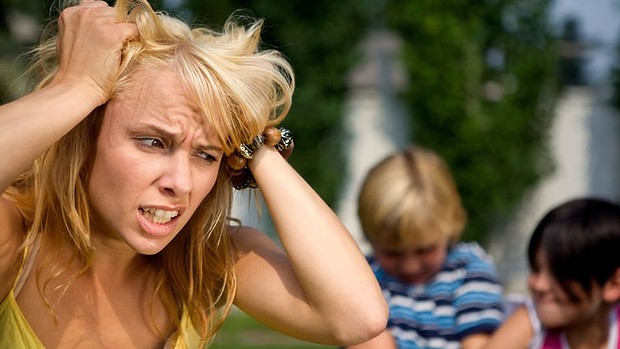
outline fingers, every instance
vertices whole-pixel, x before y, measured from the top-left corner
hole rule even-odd
[[[116,25],[111,29],[115,32],[110,35],[116,35],[122,39],[120,40],[124,43],[136,37],[137,37],[138,33],[136,25],[132,23],[117,23],[117,20],[111,20],[116,15],[115,8],[108,5],[107,1],[97,0],[80,0],[79,7],[99,7],[106,8],[105,10],[101,9],[98,15],[102,17],[107,17],[107,20]]]
[[[138,30],[136,25],[132,23],[119,23],[115,25],[114,31],[115,29],[115,34],[119,39],[122,44],[124,44],[131,40],[135,39],[139,34]]]
[[[61,14],[59,20],[59,39],[57,43],[59,52],[59,67],[57,77],[60,81],[64,79],[86,81],[89,86],[93,87],[99,97],[99,102],[103,103],[108,99],[113,88],[120,64],[122,48],[130,39],[134,38],[139,34],[136,25],[132,23],[118,23],[116,13],[116,9],[110,6],[104,1],[81,0],[79,5],[67,8]]]
[[[98,35],[92,34],[90,39],[101,44],[105,42],[110,43],[117,42],[116,50],[121,47],[129,40],[135,38],[138,34],[137,28],[134,23],[120,22],[117,19],[117,12],[115,8],[108,5],[106,1],[96,0],[81,0],[78,6],[67,8],[61,15],[59,19],[59,26],[61,31],[68,26],[73,26],[74,36],[86,36],[85,32],[99,33]]]

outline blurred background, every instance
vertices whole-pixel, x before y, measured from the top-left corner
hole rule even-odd
[[[453,172],[470,219],[463,239],[479,241],[494,257],[507,294],[525,294],[525,246],[535,224],[548,209],[572,197],[590,195],[620,200],[620,0],[485,0],[481,1],[445,0],[344,0],[340,1],[254,0],[152,0],[153,6],[194,23],[218,28],[235,9],[244,9],[244,13],[265,19],[264,47],[278,49],[289,58],[296,72],[297,87],[292,110],[283,125],[294,132],[296,147],[290,162],[341,217],[366,252],[356,215],[356,200],[360,182],[368,169],[389,152],[414,143],[433,149],[445,158]],[[24,54],[36,43],[44,23],[55,16],[56,0],[0,0],[0,98],[3,103],[19,96],[27,82],[18,79],[28,61]],[[212,347],[217,348],[281,348],[316,347],[277,335],[235,312]],[[237,214],[271,233],[268,217],[256,218],[246,203],[236,207]]]

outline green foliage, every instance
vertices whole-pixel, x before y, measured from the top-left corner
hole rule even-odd
[[[555,92],[555,47],[548,21],[551,1],[517,0],[474,2],[455,0],[438,2],[433,0],[353,1],[278,1],[256,0],[219,2],[211,4],[195,0],[187,3],[196,16],[219,24],[235,8],[245,8],[266,20],[265,43],[285,53],[295,68],[298,82],[293,109],[284,124],[294,131],[297,146],[291,162],[329,204],[334,202],[338,186],[343,179],[339,166],[343,159],[341,122],[345,92],[345,75],[357,59],[355,45],[371,24],[369,16],[375,15],[373,24],[380,23],[384,14],[388,26],[401,34],[405,42],[403,55],[411,84],[405,97],[412,119],[414,141],[438,151],[452,167],[470,217],[465,239],[483,240],[494,218],[509,212],[527,189],[551,168],[543,143],[550,123],[552,103]],[[488,63],[486,57],[494,55],[500,58],[500,62]],[[500,95],[492,97],[493,91],[500,91]]]
[[[219,27],[235,9],[244,9],[255,17],[265,18],[264,45],[280,50],[289,58],[296,72],[297,86],[292,110],[283,124],[294,132],[296,147],[290,162],[329,204],[334,204],[342,180],[342,140],[345,134],[341,122],[346,91],[345,76],[358,59],[356,45],[369,27],[385,19],[386,24],[401,35],[404,41],[403,57],[409,74],[410,87],[404,97],[411,113],[414,141],[437,151],[446,159],[453,171],[471,218],[465,238],[482,240],[493,218],[510,211],[525,190],[550,169],[543,143],[551,118],[552,101],[556,90],[555,81],[556,58],[548,21],[551,0],[488,0],[477,2],[458,0],[391,0],[296,1],[274,0],[186,0],[168,11],[195,23]],[[0,89],[4,101],[10,99],[5,87],[21,68],[15,65],[15,58],[24,48],[15,43],[0,21],[1,51],[0,70],[3,74]],[[43,23],[52,2],[6,0],[0,6],[2,19],[11,10],[25,11]],[[492,56],[500,52],[498,64],[489,64],[486,58]],[[152,0],[157,9],[174,1]],[[616,84],[620,89],[620,69],[616,74]],[[501,92],[493,98],[492,91]]]
[[[470,218],[464,239],[484,240],[490,225],[498,215],[509,213],[525,191],[533,185],[540,176],[550,169],[544,145],[545,136],[552,116],[552,102],[555,89],[554,67],[556,60],[554,43],[548,23],[549,1],[521,1],[513,0],[474,2],[458,0],[435,1],[431,0],[395,0],[390,2],[387,11],[388,24],[403,36],[404,42],[403,58],[407,67],[411,86],[405,97],[412,119],[414,141],[435,150],[444,157],[453,171]]]

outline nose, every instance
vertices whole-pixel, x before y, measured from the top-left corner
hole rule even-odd
[[[189,156],[186,155],[181,152],[177,152],[166,159],[165,168],[163,173],[159,181],[160,190],[170,195],[180,197],[189,194],[192,188],[192,169]]]
[[[544,292],[550,290],[550,280],[547,274],[542,272],[531,272],[528,278],[528,285],[531,290],[537,292]]]
[[[404,275],[415,275],[420,273],[423,269],[422,262],[420,258],[417,254],[413,253],[407,253],[402,257],[400,265],[400,273]]]

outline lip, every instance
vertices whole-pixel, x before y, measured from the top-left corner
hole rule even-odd
[[[408,276],[402,275],[398,277],[400,280],[406,283],[411,284],[420,284],[425,283],[430,280],[429,276],[425,274],[423,275],[417,275],[413,276],[409,275]]]
[[[174,233],[175,229],[177,225],[178,219],[181,215],[181,211],[179,210],[179,215],[173,218],[167,223],[156,223],[149,220],[145,218],[143,214],[138,209],[136,212],[138,222],[142,230],[148,235],[159,237],[167,236]],[[147,207],[159,208],[164,210],[168,210],[173,211],[174,209],[152,206]]]

